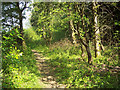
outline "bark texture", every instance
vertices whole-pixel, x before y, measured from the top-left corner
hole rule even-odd
[[[95,49],[95,57],[97,57],[101,55],[100,48],[101,44],[100,46],[101,41],[100,37],[100,33],[98,19],[97,9],[98,7],[97,2],[93,2],[93,6],[94,18],[94,30],[95,34],[94,32],[95,36],[94,44],[95,46],[94,45]]]

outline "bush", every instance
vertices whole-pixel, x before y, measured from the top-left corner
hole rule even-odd
[[[19,29],[14,29],[8,32],[4,32],[3,35],[2,49],[3,51],[2,58],[3,56],[2,63],[2,77],[3,75],[2,86],[4,88],[39,88],[43,87],[39,82],[39,78],[40,74],[36,65],[36,62],[34,58],[35,58],[30,48],[28,48],[22,52],[20,48],[19,50],[18,48],[20,45],[18,41],[18,39],[24,39],[21,36],[21,35],[18,30]]]
[[[18,28],[13,28],[13,29],[7,32],[4,31],[2,35],[3,38],[1,39],[3,40],[2,43],[2,50],[4,54],[8,53],[10,50],[10,49],[14,47],[15,49],[15,47],[20,48],[21,47],[20,43],[21,45],[21,40],[23,40],[22,36],[19,31]]]

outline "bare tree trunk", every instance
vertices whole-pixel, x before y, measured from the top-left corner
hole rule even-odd
[[[72,32],[71,33],[72,39],[72,43],[76,45],[76,42],[75,31],[73,20],[70,20],[70,28]],[[72,16],[72,11],[70,9],[71,5],[70,4],[68,10],[69,8],[69,16]]]
[[[84,15],[84,2],[82,5],[82,11],[81,11],[78,9],[79,14],[80,12],[82,23],[82,28],[85,33],[85,41],[83,41],[83,39],[81,37],[79,30],[77,30],[78,34],[80,38],[79,39],[81,43],[85,46],[88,58],[88,63],[91,64],[92,64],[92,56],[90,50],[89,44],[89,40],[87,36],[87,30],[85,30],[85,22],[83,17]],[[78,6],[76,7],[78,8]],[[82,14],[81,15],[81,13],[82,13]]]
[[[79,41],[81,50],[82,51],[81,56],[83,59],[84,55],[83,44],[80,42]],[[80,23],[78,20],[77,26],[76,30],[77,28],[77,34],[78,36],[78,32],[80,27],[79,23]],[[79,35],[78,37],[80,37]]]
[[[87,52],[88,58],[88,63],[91,64],[92,62],[92,56],[90,50],[89,44],[89,40],[87,34],[87,30],[85,28],[85,22],[83,17],[84,15],[84,2],[82,8],[82,13],[81,17],[82,21],[82,26],[83,30],[85,33],[85,39],[86,43],[85,47]]]
[[[93,2],[93,6],[94,16],[94,24],[95,34],[94,32],[95,36],[94,44],[95,46],[94,45],[95,49],[95,57],[100,56],[101,55],[100,48],[101,39],[100,38],[100,32],[98,24],[98,19],[97,10],[98,6],[97,8],[97,3],[95,2]]]
[[[75,33],[75,29],[73,23],[72,19],[71,21],[70,19],[70,25],[72,30],[72,34],[73,44],[77,45],[76,44],[76,40]]]

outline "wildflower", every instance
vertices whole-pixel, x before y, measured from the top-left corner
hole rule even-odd
[[[22,53],[18,54],[21,56],[22,56]]]

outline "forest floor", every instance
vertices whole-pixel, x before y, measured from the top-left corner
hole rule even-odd
[[[57,82],[56,81],[55,74],[53,73],[56,73],[52,71],[49,65],[49,64],[46,63],[46,60],[49,60],[47,58],[43,57],[43,55],[39,52],[35,50],[32,50],[32,51],[36,57],[36,61],[37,63],[36,64],[41,74],[41,78],[40,82],[43,83],[45,88],[66,88],[66,85],[60,84]]]

